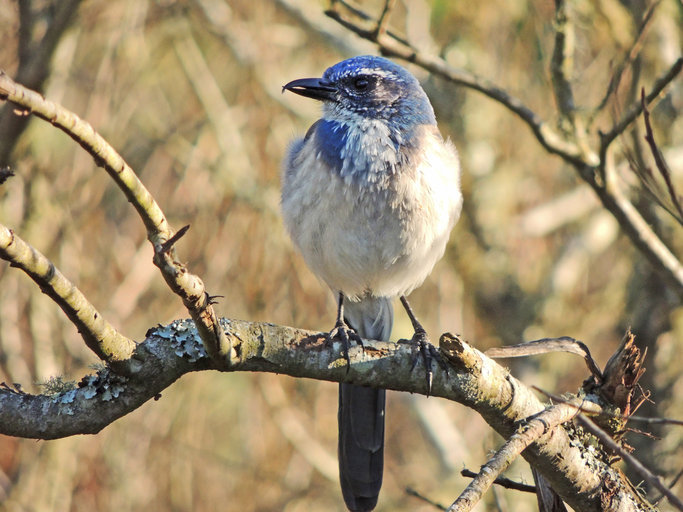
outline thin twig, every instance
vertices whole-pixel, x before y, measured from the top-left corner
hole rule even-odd
[[[42,254],[19,237],[10,229],[0,224],[0,257],[24,272],[40,287],[41,291],[50,297],[60,307],[75,326],[89,348],[101,359],[109,363],[125,361],[133,354],[136,346],[134,342],[121,334],[110,324],[103,317],[76,286],[72,283]]]
[[[425,496],[416,490],[410,487],[406,487],[406,493],[411,496],[415,497],[439,510],[444,511],[449,510],[444,505],[440,504]]]
[[[669,489],[672,489],[683,475],[683,470],[682,468],[671,481],[668,486]],[[665,497],[662,493],[660,496],[652,500],[652,502],[656,505],[661,499]]]
[[[637,459],[625,450],[618,444],[605,432],[591,420],[583,415],[579,415],[576,420],[587,430],[597,437],[606,448],[616,453],[651,485],[658,489],[661,493],[665,495],[671,504],[678,510],[683,511],[683,503],[679,498],[675,496],[661,479],[649,470]]]
[[[675,190],[671,177],[671,172],[656,143],[650,121],[650,115],[645,100],[645,91],[641,88],[641,103],[643,110],[644,122],[646,130],[645,139],[649,146],[657,167],[665,182],[671,200],[678,213],[679,222],[683,222],[683,207]]]
[[[555,44],[550,66],[552,79],[553,90],[561,116],[569,123],[569,127],[574,128],[574,117],[575,105],[570,81],[573,65],[574,37],[573,31],[574,27],[569,15],[567,2],[563,0],[555,0],[555,17],[554,21],[555,35]]]
[[[496,479],[528,446],[559,425],[573,419],[577,413],[576,409],[572,406],[564,404],[552,406],[525,421],[521,427],[517,430],[482,468],[478,474],[448,509],[449,512],[466,512],[472,509],[480,500]]]
[[[613,126],[609,132],[601,134],[601,155],[604,155],[609,145],[641,114],[643,106],[643,102],[639,100],[633,104],[626,112],[618,123]],[[676,78],[683,68],[683,57],[679,57],[673,65],[659,78],[655,81],[649,94],[645,96],[645,105],[651,104],[670,83]],[[603,163],[605,158],[600,158]]]
[[[174,250],[162,251],[163,244],[174,236],[173,232],[169,226],[164,214],[153,197],[139,179],[133,170],[105,139],[93,129],[91,125],[67,109],[46,99],[39,94],[13,81],[0,69],[0,97],[28,110],[40,118],[48,121],[63,131],[82,146],[94,158],[96,163],[104,168],[134,207],[146,227],[148,240],[152,243],[154,250],[154,262],[172,291],[180,297],[195,323],[208,352],[214,357],[232,352],[232,347],[219,325],[208,294],[200,278],[190,273],[185,266],[176,259]]]
[[[627,67],[632,64],[640,52],[646,31],[656,9],[662,1],[657,0],[648,7],[638,28],[637,34],[629,50],[621,61],[616,67],[611,77],[606,91],[602,99],[593,111],[589,124],[595,117],[605,106],[611,97],[618,89],[624,72]]]
[[[530,386],[536,391],[546,396],[556,403],[565,403],[573,406],[580,412],[590,416],[601,416],[607,419],[618,419],[643,423],[650,425],[670,425],[683,426],[683,420],[679,420],[670,418],[654,418],[632,415],[617,414],[612,412],[607,412],[594,402],[584,401],[579,404],[555,394],[546,391],[536,386]]]
[[[390,15],[391,11],[395,8],[396,0],[385,0],[384,6],[377,23],[377,29],[376,27],[377,36],[383,36],[387,31]]]
[[[624,194],[618,181],[610,153],[607,149],[607,143],[605,139],[601,143],[602,160],[599,168],[604,180],[603,186],[596,182],[589,182],[605,207],[612,213],[633,243],[650,262],[656,270],[660,272],[677,293],[683,297],[683,266],[680,261],[663,242],[631,202]]]
[[[516,490],[521,492],[534,493],[536,492],[536,486],[520,483],[504,477],[498,477],[494,480],[494,484],[495,484],[507,489]],[[477,473],[474,472],[467,469],[463,469],[460,473],[463,477],[469,478],[473,478],[477,476]]]

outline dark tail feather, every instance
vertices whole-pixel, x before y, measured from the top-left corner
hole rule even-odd
[[[357,512],[370,511],[375,507],[382,483],[384,448],[385,390],[376,389],[348,384],[340,384],[338,421],[339,427],[339,439],[338,452],[342,493],[347,506],[352,511]],[[393,321],[393,309],[388,299],[380,298],[367,298],[359,302],[345,301],[345,318],[347,323],[356,330],[361,337],[369,339],[389,340]]]

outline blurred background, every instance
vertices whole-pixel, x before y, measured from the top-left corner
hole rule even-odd
[[[333,326],[335,310],[331,293],[310,273],[286,236],[279,214],[279,170],[288,142],[303,134],[320,113],[317,103],[280,90],[291,79],[316,76],[340,59],[377,50],[324,15],[328,2],[309,0],[117,0],[0,0],[0,68],[86,119],[123,155],[158,201],[175,229],[191,223],[191,229],[178,245],[178,254],[204,281],[210,293],[224,296],[217,307],[219,315],[327,331]],[[462,159],[465,210],[445,255],[425,284],[411,295],[411,303],[435,342],[442,331],[458,332],[480,349],[564,334],[583,340],[603,366],[630,325],[640,345],[649,349],[643,385],[653,398],[638,414],[683,418],[683,311],[679,299],[655,273],[590,190],[562,160],[547,154],[522,122],[490,99],[412,68],[433,100],[442,133],[455,141]],[[265,374],[204,373],[186,376],[154,400],[97,434],[47,442],[0,437],[0,510],[5,511],[343,511],[337,480],[336,451],[337,385]],[[141,341],[147,328],[188,315],[155,268],[142,224],[117,187],[80,147],[49,124],[32,118],[25,128],[6,104],[0,112],[0,166],[9,164],[17,175],[0,187],[0,221],[48,256],[125,335]],[[552,125],[558,120],[548,67],[553,48],[553,1],[461,2],[399,0],[389,26],[421,49],[442,55],[450,63],[491,80],[521,99]],[[385,480],[378,511],[436,510],[433,506],[407,493],[407,487],[447,506],[467,484],[459,470],[476,470],[502,442],[478,415],[455,403],[389,392],[387,418]],[[0,262],[0,380],[36,393],[51,376],[78,381],[97,360],[62,313],[25,275]],[[631,49],[647,6],[646,1],[578,0],[570,4],[576,22],[575,97],[579,110],[599,105],[614,70]],[[677,0],[661,0],[639,45],[640,54],[594,123],[592,144],[632,102],[641,85],[647,87],[680,56],[683,9]],[[621,179],[639,209],[679,257],[683,252],[682,228],[648,196],[626,161],[634,155],[653,165],[642,144],[642,122],[618,141],[614,153]],[[588,372],[577,356],[555,354],[504,362],[521,381],[555,393],[576,392]],[[654,130],[680,191],[683,187],[683,86],[679,78],[653,110]],[[636,456],[670,480],[681,470],[683,436],[680,427],[644,428],[662,439],[629,435]],[[534,511],[535,498],[495,488],[477,510]],[[523,461],[514,464],[505,476],[530,483],[530,471]],[[397,313],[395,337],[410,337],[410,324],[402,311]],[[358,4],[376,18],[384,2]]]

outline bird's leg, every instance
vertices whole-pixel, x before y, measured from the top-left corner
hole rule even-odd
[[[347,373],[350,366],[350,358],[349,354],[350,346],[350,340],[356,341],[363,348],[362,338],[356,333],[354,329],[345,322],[343,312],[343,308],[344,296],[342,292],[339,292],[338,301],[337,316],[335,326],[327,335],[330,341],[335,338],[338,338],[342,343],[344,354],[347,364]]]
[[[415,345],[421,356],[426,369],[427,396],[431,395],[433,377],[432,364],[432,360],[436,359],[440,366],[448,373],[448,368],[435,347],[431,343],[425,330],[418,320],[405,296],[401,296],[400,300],[410,319],[414,330],[414,334],[411,341]],[[411,371],[416,367],[418,356],[416,353],[412,366]]]

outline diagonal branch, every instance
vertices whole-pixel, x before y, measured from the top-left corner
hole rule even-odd
[[[520,427],[481,469],[477,475],[449,508],[449,512],[468,512],[480,501],[484,494],[493,484],[498,476],[505,471],[514,460],[532,443],[537,442],[545,435],[551,432],[555,427],[573,419],[577,414],[576,407],[566,404],[560,404],[548,408],[536,415],[524,421]]]
[[[145,225],[148,239],[154,247],[154,263],[160,269],[165,280],[174,293],[180,297],[196,324],[210,354],[226,354],[231,348],[218,325],[217,317],[212,306],[211,299],[199,277],[190,273],[185,266],[177,260],[173,246],[165,243],[173,237],[173,233],[160,207],[129,165],[125,161],[103,137],[93,129],[91,125],[63,107],[48,100],[36,92],[26,88],[10,79],[4,72],[0,70],[0,99],[8,100],[56,126],[77,142],[94,158],[96,163],[104,168],[134,207]]]
[[[623,458],[626,463],[636,471],[650,484],[661,492],[677,510],[683,511],[683,501],[676,497],[661,479],[648,470],[640,461],[620,446],[603,430],[591,420],[583,415],[578,415],[577,420],[580,424],[594,435],[609,449]]]
[[[650,114],[645,101],[645,93],[643,88],[641,91],[641,101],[646,132],[645,138],[655,161],[655,165],[665,182],[668,194],[675,211],[670,212],[679,223],[683,224],[683,207],[681,204],[681,200],[675,189],[671,176],[671,172],[666,161],[663,156],[655,140],[653,130],[650,121]],[[666,208],[666,207],[660,199],[660,204]]]
[[[110,324],[102,316],[75,285],[68,280],[44,255],[29,245],[8,228],[0,224],[0,257],[26,273],[39,286],[42,291],[56,302],[75,326],[89,348],[101,359],[109,363],[122,363],[131,357],[135,349],[135,343],[121,334]]]
[[[601,135],[601,156],[605,152],[610,144],[627,129],[630,124],[641,114],[644,105],[650,105],[662,92],[680,73],[683,68],[683,57],[679,57],[669,69],[660,77],[655,81],[649,94],[646,95],[644,102],[639,99],[632,104],[623,115],[620,121],[614,125],[610,131]]]
[[[629,50],[623,58],[617,65],[609,81],[608,86],[602,99],[594,109],[590,116],[589,125],[595,117],[607,104],[611,96],[618,90],[624,71],[633,64],[642,49],[644,37],[646,33],[655,11],[661,2],[661,0],[657,0],[648,7],[638,28],[637,34]]]

